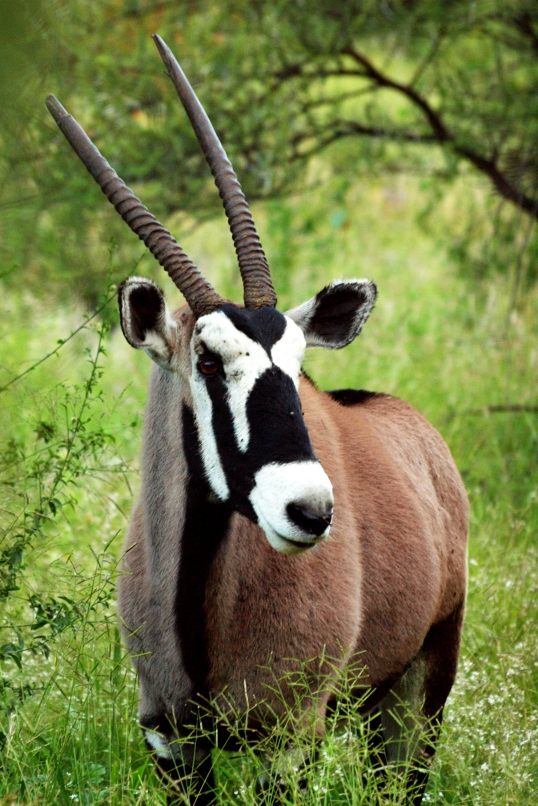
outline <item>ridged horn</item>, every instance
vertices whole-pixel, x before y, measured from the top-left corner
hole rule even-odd
[[[162,266],[185,297],[196,318],[212,311],[222,304],[223,300],[204,277],[168,231],[148,210],[120,178],[98,150],[78,123],[65,109],[53,95],[49,95],[46,100],[49,111],[73,149],[114,207],[130,227],[145,244]]]
[[[240,184],[222,145],[209,119],[176,59],[166,44],[157,34],[153,38],[199,141],[214,178],[225,208],[237,255],[244,288],[245,308],[275,307],[277,301],[270,274],[268,263],[255,228],[254,222]]]

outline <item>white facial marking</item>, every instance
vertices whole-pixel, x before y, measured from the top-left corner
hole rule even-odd
[[[271,546],[280,553],[295,554],[303,549],[295,543],[303,543],[305,549],[311,547],[327,537],[330,530],[329,526],[320,537],[308,535],[289,519],[287,509],[289,503],[308,507],[313,511],[322,514],[332,509],[334,501],[331,483],[320,463],[311,460],[292,462],[282,464],[272,463],[264,466],[255,474],[255,485],[249,498],[258,518],[259,524],[264,531]]]
[[[214,493],[225,501],[230,495],[219,455],[212,424],[212,404],[207,385],[212,380],[203,376],[198,367],[201,356],[208,352],[216,356],[222,362],[223,376],[221,382],[225,384],[228,405],[233,419],[235,437],[240,451],[247,451],[250,438],[250,428],[247,416],[248,399],[258,378],[272,366],[277,366],[298,387],[300,371],[306,345],[304,335],[295,322],[288,318],[282,337],[272,346],[270,358],[262,346],[237,328],[223,311],[217,311],[199,318],[191,344],[192,375],[191,387],[205,470]],[[308,460],[284,463],[267,463],[255,474],[254,485],[249,498],[260,525],[274,549],[287,554],[298,553],[317,544],[329,535],[329,525],[319,537],[309,532],[309,522],[303,527],[291,519],[288,509],[290,505],[312,519],[325,517],[332,509],[334,501],[331,482],[318,461]]]
[[[278,367],[291,378],[297,389],[298,387],[300,373],[306,346],[305,338],[301,330],[295,322],[286,316],[286,328],[280,340],[273,345],[271,352],[271,356],[274,364]]]
[[[204,350],[204,343],[208,350],[216,351],[210,347],[205,338],[205,330],[210,336],[211,322],[207,329],[208,321],[213,317],[218,316],[218,311],[200,318],[195,329],[195,333],[191,342],[191,368],[190,383],[194,406],[194,412],[200,440],[203,463],[210,484],[215,494],[224,501],[229,498],[230,493],[220,458],[212,425],[212,417],[213,407],[204,379],[199,372],[197,364],[200,356]]]
[[[202,458],[208,480],[214,492],[220,500],[225,501],[229,498],[230,493],[218,451],[212,425],[212,402],[204,382],[199,373],[197,366],[198,354],[192,354],[192,369],[190,379],[190,383],[194,406],[194,411],[201,447]]]
[[[203,386],[205,394],[209,398],[204,379],[200,378],[200,373],[196,366],[200,356],[206,349],[220,357],[224,369],[228,403],[231,411],[237,444],[242,453],[247,450],[250,437],[250,430],[246,412],[248,397],[257,379],[271,366],[271,362],[265,350],[257,343],[236,328],[223,311],[217,311],[199,318],[192,345],[193,363],[192,378],[197,380],[196,390]],[[201,431],[200,437],[203,442],[206,437]]]

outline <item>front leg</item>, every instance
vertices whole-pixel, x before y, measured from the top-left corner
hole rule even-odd
[[[157,763],[157,768],[161,776],[169,786],[167,801],[168,806],[212,806],[216,803],[215,782],[211,754],[209,753],[200,760],[196,759],[193,764],[182,758],[166,765],[166,770],[162,766],[161,759]]]
[[[271,758],[266,758],[263,765],[263,771],[258,777],[256,783],[256,794],[261,804],[268,806],[278,806],[295,800],[293,792],[296,787],[300,792],[307,789],[309,776],[318,760],[320,750],[321,738],[319,738],[313,747],[290,746],[285,750],[278,752]]]
[[[210,744],[204,736],[189,736],[188,739],[178,737],[168,724],[168,729],[160,730],[144,728],[146,743],[150,751],[158,773],[168,789],[167,803],[171,806],[211,806],[216,803],[215,784]]]

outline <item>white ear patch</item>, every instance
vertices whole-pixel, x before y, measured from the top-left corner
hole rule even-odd
[[[302,331],[291,318],[286,317],[286,328],[284,333],[280,340],[273,345],[271,352],[272,362],[291,378],[297,389],[299,384],[299,379],[306,346],[305,338]]]

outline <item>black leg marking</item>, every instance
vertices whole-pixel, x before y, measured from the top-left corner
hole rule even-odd
[[[442,710],[454,682],[456,675],[464,613],[464,606],[462,602],[459,607],[444,621],[433,626],[426,637],[422,650],[426,656],[428,671],[425,683],[425,693],[424,714],[429,719],[437,719],[440,727],[442,717]]]
[[[435,754],[442,721],[443,708],[452,687],[456,674],[464,609],[463,601],[447,619],[431,627],[416,658],[402,676],[391,681],[386,681],[368,697],[368,705],[375,708],[364,717],[368,731],[369,756],[381,793],[386,770],[390,766],[404,778],[407,793],[406,802],[407,806],[418,806],[422,803],[428,780],[430,767]]]
[[[411,773],[409,777],[410,803],[414,806],[420,806],[427,786],[430,767],[434,757],[442,723],[443,709],[456,676],[465,604],[461,602],[454,612],[445,620],[431,627],[426,637],[421,651],[426,661],[426,674],[424,686],[424,704],[422,709],[425,720],[425,733],[422,745],[422,762]]]

